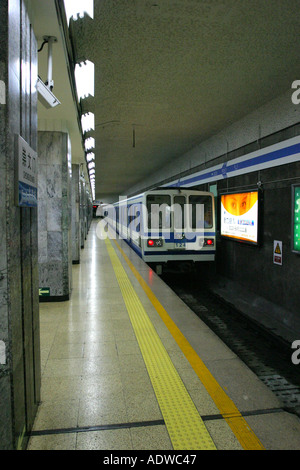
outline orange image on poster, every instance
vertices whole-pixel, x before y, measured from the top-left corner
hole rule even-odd
[[[222,196],[222,202],[223,206],[226,210],[226,211],[235,216],[239,216],[244,214],[250,210],[258,200],[258,192],[248,192],[250,193],[228,194]]]

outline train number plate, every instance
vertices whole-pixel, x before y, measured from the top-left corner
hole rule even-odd
[[[185,241],[181,241],[179,242],[175,242],[175,248],[178,249],[184,249],[186,248],[186,244]]]

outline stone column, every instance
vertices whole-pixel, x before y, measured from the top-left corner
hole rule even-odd
[[[87,213],[88,227],[88,231],[89,231],[93,216],[93,210],[92,197],[89,190],[87,192]]]
[[[40,397],[40,350],[39,327],[38,276],[37,251],[37,207],[20,207],[16,204],[15,189],[17,181],[15,140],[20,135],[33,150],[37,152],[37,45],[24,0],[0,1],[0,76],[1,90],[0,113],[0,299],[0,336],[1,350],[0,373],[0,450],[24,449],[32,427]]]
[[[81,238],[80,217],[80,165],[78,164],[72,164],[72,260],[73,264],[80,264],[80,236]]]
[[[80,226],[81,230],[80,235],[80,242],[82,250],[84,248],[86,233],[86,201],[85,180],[82,174],[80,177]]]
[[[39,275],[40,301],[61,301],[70,299],[71,289],[72,256],[71,233],[71,154],[68,134],[61,132],[38,131],[39,164],[39,190],[38,194],[39,202],[38,225],[39,265]]]

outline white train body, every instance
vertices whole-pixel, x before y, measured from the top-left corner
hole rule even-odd
[[[133,248],[146,263],[165,263],[171,261],[191,261],[198,262],[215,260],[215,248],[216,244],[215,235],[215,216],[214,197],[212,193],[181,188],[175,188],[169,189],[163,188],[145,192],[139,195],[115,203],[108,212],[107,220],[111,228]]]

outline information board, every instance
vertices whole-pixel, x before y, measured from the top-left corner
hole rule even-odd
[[[300,253],[300,185],[293,185],[292,188],[292,244],[292,251],[298,253]]]
[[[17,161],[16,167],[17,171],[16,184],[16,204],[21,207],[37,207],[37,154],[19,134],[16,138],[16,155]]]

